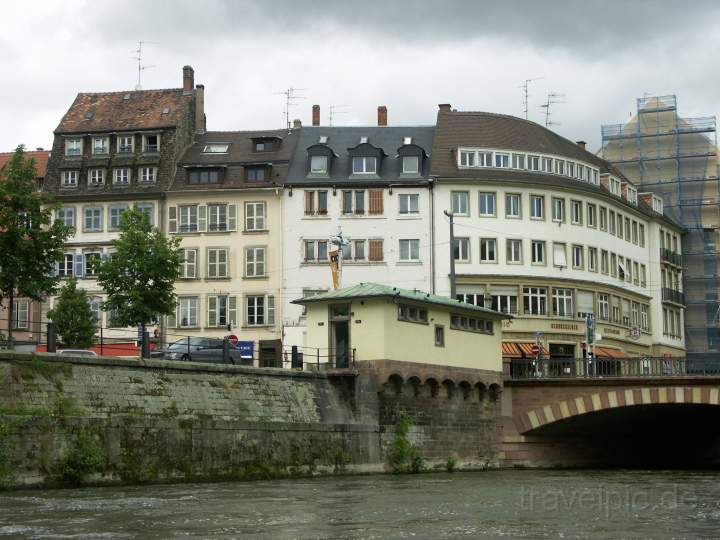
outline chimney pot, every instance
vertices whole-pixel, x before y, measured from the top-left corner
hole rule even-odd
[[[183,94],[190,94],[194,87],[194,71],[192,67],[188,65],[183,67]]]
[[[42,147],[36,147],[36,151],[44,151],[44,148]]]
[[[293,122],[293,128],[297,129],[302,127],[302,123],[300,119],[294,119]]]
[[[576,144],[584,150],[586,149],[586,142],[581,140],[577,141],[576,140]]]
[[[383,105],[377,107],[377,115],[378,116],[377,121],[378,126],[387,126],[387,107]]]
[[[316,104],[312,106],[312,125],[315,126],[319,126],[320,124],[320,105]]]
[[[451,104],[440,104],[438,105],[439,109],[439,112],[451,112]]]

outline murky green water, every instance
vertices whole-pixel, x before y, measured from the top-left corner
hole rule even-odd
[[[0,538],[373,538],[473,538],[477,537],[574,538],[720,538],[720,472],[571,471],[500,471],[482,473],[433,474],[414,476],[373,476],[280,481],[19,492],[0,494]]]

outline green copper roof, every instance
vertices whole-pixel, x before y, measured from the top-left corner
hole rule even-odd
[[[499,318],[511,319],[511,316],[500,312],[446,297],[432,294],[422,291],[405,289],[374,283],[360,283],[353,286],[317,294],[309,297],[293,300],[292,303],[299,304],[306,304],[323,302],[346,301],[367,298],[394,298],[401,300],[438,305],[453,310],[460,310],[481,313]]]

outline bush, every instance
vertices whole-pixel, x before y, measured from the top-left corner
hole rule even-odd
[[[455,471],[456,467],[456,460],[453,456],[449,456],[446,463],[446,468],[447,472],[451,473]]]
[[[56,306],[48,312],[48,318],[55,323],[57,332],[61,337],[63,345],[72,348],[87,348],[94,343],[96,327],[95,319],[91,309],[86,291],[77,287],[77,280],[73,278],[66,283],[61,290]]]
[[[424,459],[420,456],[417,448],[408,438],[408,434],[413,424],[412,418],[403,411],[397,419],[395,427],[395,437],[388,456],[389,465],[395,473],[405,473],[409,472],[416,473],[420,472],[425,469]]]
[[[101,471],[104,461],[104,457],[102,449],[95,436],[88,430],[81,428],[73,444],[65,458],[62,468],[62,476],[65,481],[74,485],[80,485],[85,478],[90,475]]]

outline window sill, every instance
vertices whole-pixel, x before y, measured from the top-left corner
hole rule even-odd
[[[249,330],[254,329],[275,329],[275,324],[251,325],[245,324],[240,327],[240,328]]]
[[[405,214],[399,214],[397,218],[399,220],[421,220],[423,217],[417,214],[403,215]]]
[[[201,279],[198,277],[185,277],[181,276],[177,278],[177,279],[181,281],[198,281]]]
[[[498,261],[496,260],[490,261],[486,261],[480,260],[479,263],[482,264],[498,264]]]
[[[259,229],[257,230],[242,230],[243,235],[244,234],[253,235],[265,234],[269,233],[269,229]]]
[[[398,266],[419,266],[423,264],[423,262],[419,260],[406,261],[402,260],[404,261],[397,261],[396,264]]]
[[[329,215],[325,214],[304,214],[304,216],[300,219],[309,220],[328,220],[332,219]]]
[[[225,230],[210,230],[206,231],[205,230],[206,234],[213,235],[220,235],[235,232],[234,230],[227,229]]]
[[[269,279],[269,276],[265,275],[261,276],[243,276],[243,278],[241,279],[247,280],[260,281]]]
[[[387,219],[384,214],[344,214],[339,217],[339,219]]]
[[[231,281],[233,277],[227,276],[223,277],[207,277],[206,276],[205,281]]]
[[[86,234],[101,233],[105,232],[104,230],[100,229],[98,230],[82,230],[82,232]]]

